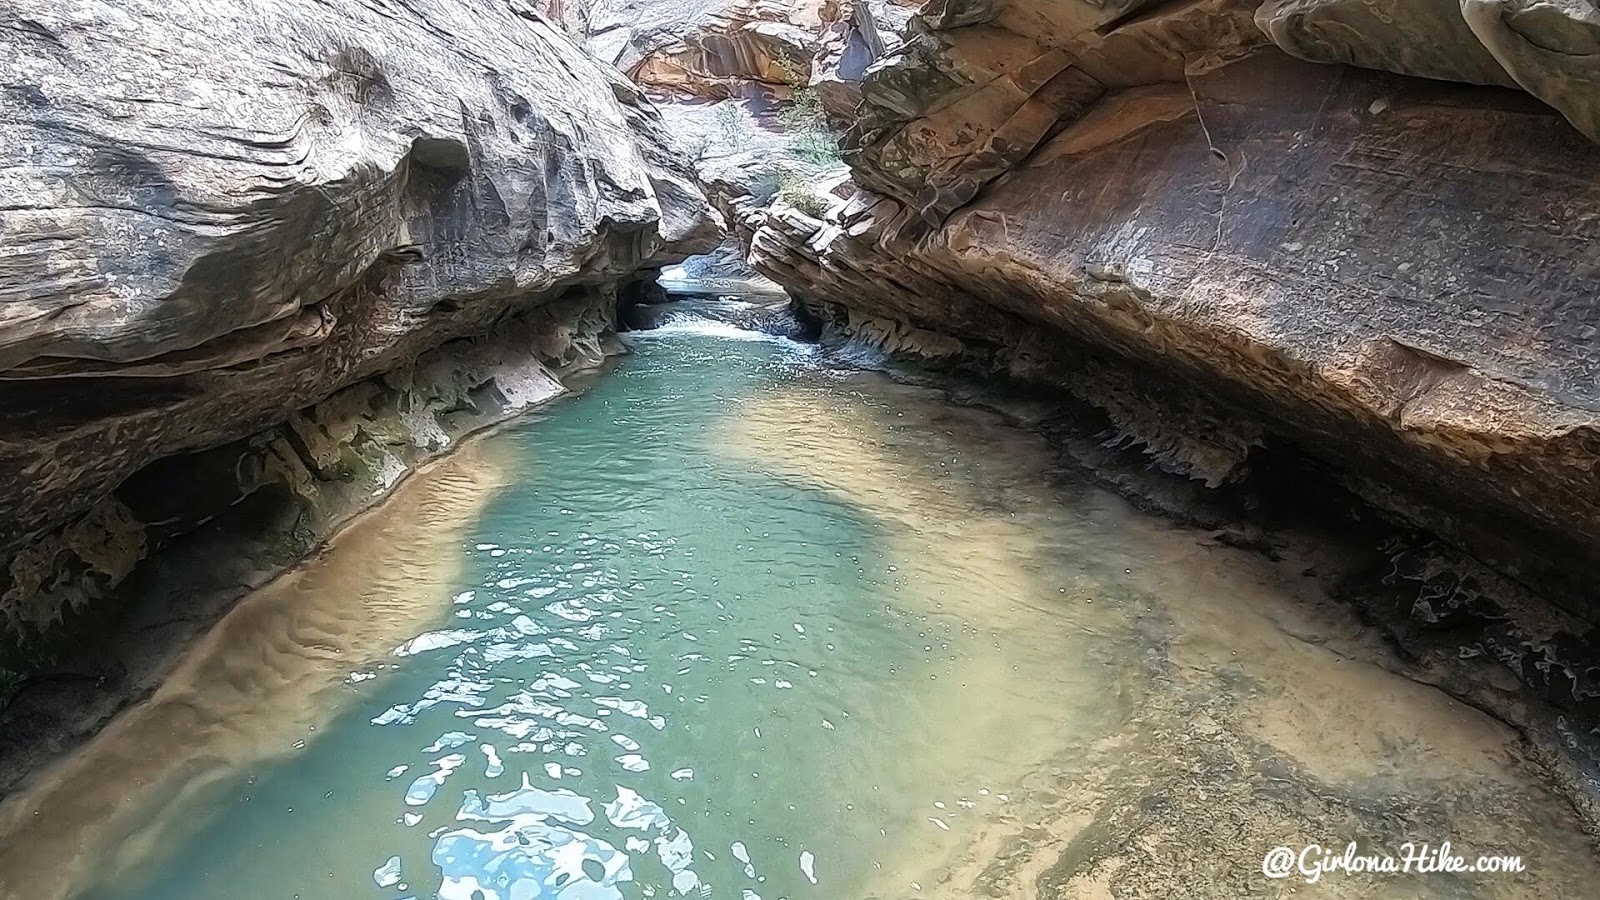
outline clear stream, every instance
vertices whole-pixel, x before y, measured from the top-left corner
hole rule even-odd
[[[1389,670],[1381,643],[1298,574],[1133,510],[1114,497],[1052,474],[1050,452],[1034,437],[930,392],[834,365],[810,347],[692,320],[632,337],[634,352],[586,390],[460,452],[340,538],[328,553],[240,606],[151,701],[123,718],[14,804],[0,863],[0,897],[514,899],[1180,896],[1583,897],[1600,878],[1594,850],[1565,801],[1546,788],[1507,728]],[[1267,880],[1261,857],[1272,846],[1351,841],[1378,851],[1406,841],[1452,841],[1459,852],[1523,854],[1528,873]]]

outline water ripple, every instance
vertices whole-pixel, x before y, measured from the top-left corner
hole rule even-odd
[[[615,374],[494,441],[513,476],[471,527],[434,527],[425,541],[362,545],[327,558],[361,577],[312,581],[309,608],[343,610],[260,630],[157,698],[155,723],[69,770],[87,796],[79,821],[125,806],[121,837],[93,847],[53,841],[49,814],[0,860],[51,850],[105,874],[93,900],[286,896],[323,900],[740,897],[744,900],[887,896],[1028,896],[1046,885],[1064,896],[1107,892],[1085,847],[1158,847],[1136,867],[1112,858],[1103,870],[1208,864],[1206,876],[1157,883],[1152,896],[1192,896],[1199,885],[1237,886],[1261,861],[1251,842],[1346,829],[1420,828],[1542,847],[1552,861],[1535,875],[1600,876],[1581,834],[1549,812],[1561,804],[1507,764],[1516,738],[1415,692],[1421,687],[1292,635],[1358,633],[1308,617],[1299,599],[1236,551],[1207,546],[1098,493],[1057,490],[1048,447],[986,414],[950,407],[929,392],[830,370],[811,349],[682,321],[645,337]],[[276,678],[278,648],[313,641],[350,650],[315,679]],[[170,786],[154,816],[131,785],[153,772]],[[1363,695],[1401,701],[1353,706],[1337,687],[1360,683]],[[68,789],[32,809],[51,814],[74,804]],[[400,508],[387,527],[406,535],[418,514]],[[201,761],[208,778],[184,777],[183,761]],[[266,763],[257,742],[291,755]]]

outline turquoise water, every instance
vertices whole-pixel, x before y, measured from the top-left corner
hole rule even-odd
[[[936,830],[943,785],[924,781],[952,722],[940,677],[956,679],[973,656],[1002,654],[989,634],[926,601],[895,598],[909,588],[895,534],[842,497],[729,450],[744,408],[775,394],[839,389],[800,344],[670,332],[644,339],[617,372],[496,440],[515,472],[459,547],[466,574],[433,628],[400,645],[383,669],[356,672],[339,716],[295,754],[207,789],[205,823],[91,898],[226,897],[245,883],[256,897],[422,896],[471,897],[822,896],[868,879],[916,808],[920,827]],[[998,803],[1002,787],[971,783],[966,803]],[[941,804],[958,816],[960,798]]]
[[[1397,896],[1555,896],[1600,874],[1572,813],[1520,762],[1509,730],[1392,671],[1380,643],[1293,574],[1131,509],[1111,495],[1061,479],[1039,439],[925,391],[835,366],[812,348],[704,322],[642,334],[616,370],[424,475],[295,578],[247,603],[152,702],[106,732],[40,793],[32,825],[0,857],[0,880],[31,900],[61,893],[96,900],[199,898],[425,898],[501,900],[629,898],[1106,897],[1114,880],[1121,896],[1267,897],[1295,884],[1260,877],[1261,854],[1275,844],[1449,838],[1478,852],[1537,852],[1536,882],[1454,879],[1396,882]],[[1351,881],[1348,896],[1392,896]]]

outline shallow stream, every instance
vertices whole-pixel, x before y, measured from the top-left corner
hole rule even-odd
[[[1160,520],[1058,472],[1042,440],[934,393],[832,364],[811,347],[714,323],[681,323],[631,337],[634,352],[586,390],[473,445],[418,478],[309,565],[248,600],[191,653],[169,684],[4,808],[0,897],[141,898],[549,898],[1251,897],[1591,897],[1600,866],[1567,801],[1546,787],[1509,728],[1391,671],[1382,642],[1298,572]],[[1374,850],[1449,839],[1461,854],[1521,853],[1529,870],[1521,875],[1427,874],[1266,879],[1260,865],[1270,847],[1355,842]]]

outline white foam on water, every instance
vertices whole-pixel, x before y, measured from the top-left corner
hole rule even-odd
[[[668,336],[690,334],[736,341],[767,343],[782,347],[800,354],[810,355],[816,352],[817,346],[794,340],[790,337],[745,329],[729,323],[700,317],[685,316],[672,318],[658,327],[646,330],[625,332],[621,336],[625,342],[633,342],[653,336]]]

